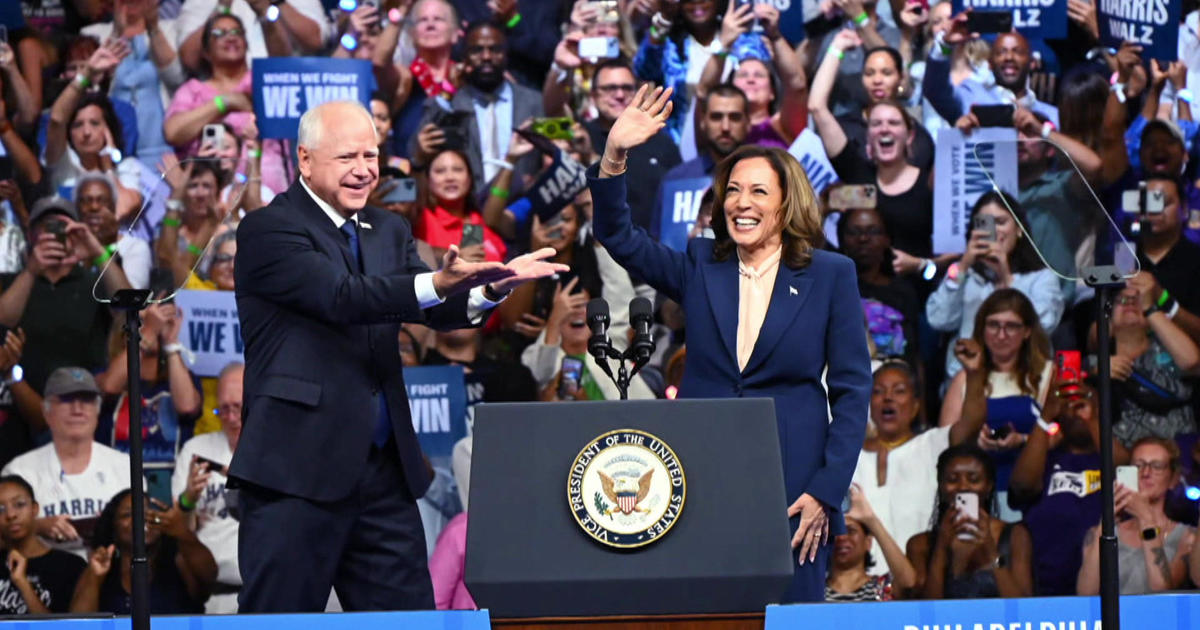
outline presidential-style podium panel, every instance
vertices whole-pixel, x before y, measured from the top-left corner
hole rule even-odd
[[[476,408],[469,502],[465,581],[477,604],[496,617],[561,617],[759,612],[768,604],[780,601],[793,573],[786,500],[773,402],[768,399],[693,400],[486,404]]]

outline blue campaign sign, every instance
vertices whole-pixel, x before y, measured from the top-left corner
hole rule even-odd
[[[1101,630],[1100,601],[1098,597],[1040,597],[1042,598],[947,600],[850,604],[844,603],[767,606],[765,618],[765,630],[778,630],[797,628],[874,628],[894,630],[1079,630]],[[1121,622],[1123,627],[1162,630],[1193,630],[1200,617],[1200,594],[1160,594],[1120,597]]]
[[[1013,26],[1027,37],[1034,37],[1044,39],[1058,39],[1065,38],[1067,33],[1067,8],[1068,0],[952,0],[952,11],[954,15],[968,8],[974,11],[1011,11],[1013,15]]]
[[[1143,46],[1142,58],[1172,61],[1177,59],[1181,4],[1181,0],[1147,0],[1136,2],[1125,0],[1098,0],[1098,18],[1102,41],[1108,46],[1116,48],[1125,40]]]
[[[699,177],[662,181],[662,204],[660,210],[660,241],[677,251],[685,251],[689,234],[697,218],[700,202],[704,193],[712,183],[711,177]]]
[[[803,0],[757,0],[757,2],[773,5],[780,13],[779,27],[782,34],[793,47],[805,39],[805,18],[803,6]]]
[[[461,366],[423,366],[404,368],[403,375],[406,385],[413,425],[423,451],[431,458],[450,456],[455,443],[467,435],[466,398],[463,370]]]
[[[263,138],[292,139],[296,137],[300,117],[309,109],[325,102],[337,100],[352,100],[368,105],[370,94],[377,88],[371,65],[367,60],[287,57],[258,58],[252,63],[253,98],[258,129]]]

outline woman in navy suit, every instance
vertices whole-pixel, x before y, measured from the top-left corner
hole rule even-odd
[[[849,259],[817,248],[822,237],[819,206],[800,164],[783,150],[744,145],[719,164],[714,174],[713,239],[692,238],[685,252],[677,252],[656,241],[631,222],[624,175],[626,153],[662,128],[671,111],[670,91],[643,87],[612,127],[601,163],[590,172],[596,236],[618,262],[682,306],[687,314],[688,348],[681,397],[772,397],[775,402],[797,571],[784,601],[821,601],[831,536],[845,531],[841,509],[863,440],[872,383],[866,337],[854,266]]]

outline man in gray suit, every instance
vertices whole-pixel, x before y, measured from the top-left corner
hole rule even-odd
[[[507,80],[507,39],[503,30],[490,22],[480,21],[468,26],[465,39],[465,60],[466,84],[447,105],[443,99],[430,99],[426,101],[419,132],[411,142],[410,152],[418,166],[427,166],[434,155],[442,148],[459,148],[467,155],[473,176],[475,193],[481,198],[487,196],[487,185],[501,169],[512,168],[504,161],[513,131],[528,119],[544,115],[541,94]],[[519,192],[522,173],[531,169],[519,169],[513,187]]]

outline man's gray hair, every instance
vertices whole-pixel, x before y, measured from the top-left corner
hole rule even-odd
[[[240,361],[234,360],[226,364],[219,372],[217,376],[218,382],[225,377],[237,370],[246,368],[245,367],[244,363]]]
[[[372,115],[362,104],[356,101],[343,100],[327,102],[307,110],[301,117],[298,130],[297,144],[311,150],[318,146],[324,131],[322,123],[324,110],[337,106],[350,107],[365,118],[375,133],[378,144],[378,135]]]
[[[97,182],[104,184],[109,193],[110,198],[113,210],[115,211],[118,198],[115,186],[109,177],[105,175],[97,173],[89,173],[79,177],[73,191],[73,201],[78,208],[80,191],[88,184]]]

